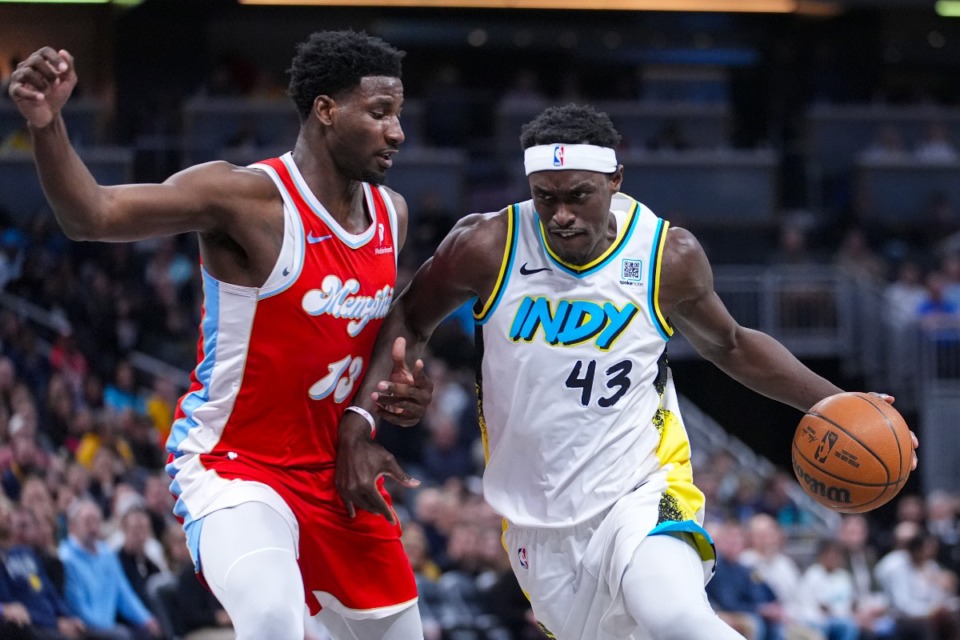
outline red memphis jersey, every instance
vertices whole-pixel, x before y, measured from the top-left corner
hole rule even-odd
[[[338,423],[367,367],[375,338],[392,301],[396,277],[397,217],[389,196],[378,187],[362,183],[371,225],[360,234],[348,234],[313,195],[289,154],[251,166],[267,172],[280,189],[284,202],[285,231],[280,256],[265,285],[255,288],[222,283],[203,271],[204,303],[198,359],[190,389],[181,399],[167,446],[172,458],[167,470],[174,479],[171,489],[178,498],[176,513],[186,524],[223,505],[224,484],[237,467],[317,470],[334,468]]]

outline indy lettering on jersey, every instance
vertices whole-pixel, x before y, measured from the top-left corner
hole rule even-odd
[[[511,326],[509,336],[514,342],[521,341],[532,342],[541,328],[546,342],[552,345],[569,346],[580,344],[595,338],[596,347],[602,351],[608,351],[638,313],[637,305],[629,302],[621,309],[611,302],[573,301],[561,300],[554,306],[548,298],[527,296],[521,301]]]
[[[336,275],[327,275],[322,281],[320,289],[312,289],[305,293],[302,300],[302,308],[310,315],[328,314],[338,318],[347,318],[352,320],[347,327],[348,334],[355,338],[370,320],[385,317],[391,305],[394,289],[387,284],[373,296],[354,295],[360,290],[359,282],[353,278],[343,281]]]

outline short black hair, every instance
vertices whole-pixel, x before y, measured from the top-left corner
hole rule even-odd
[[[539,145],[559,143],[568,144],[586,144],[614,148],[620,143],[621,137],[606,113],[596,111],[593,107],[585,105],[569,104],[558,107],[549,107],[521,129],[520,141],[523,149]]]
[[[288,94],[293,100],[302,119],[306,119],[312,108],[315,98],[320,95],[335,97],[359,85],[362,78],[370,76],[401,77],[402,60],[405,54],[379,38],[351,30],[315,32],[305,41],[297,45],[296,54],[288,71],[290,78]]]

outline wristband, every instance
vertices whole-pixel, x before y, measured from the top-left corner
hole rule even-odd
[[[375,420],[371,413],[365,409],[361,407],[354,405],[346,407],[345,411],[351,411],[358,414],[367,420],[366,421],[370,424],[371,434],[375,429]]]

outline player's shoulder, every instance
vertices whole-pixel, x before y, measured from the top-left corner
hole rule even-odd
[[[472,213],[465,216],[458,221],[451,232],[451,236],[456,235],[461,242],[466,242],[473,246],[503,245],[506,241],[509,225],[510,208],[505,208],[498,211],[481,213]]]
[[[458,220],[442,244],[438,253],[443,254],[459,262],[480,266],[494,258],[499,261],[507,241],[509,210],[506,208],[499,211],[482,213],[471,213]]]
[[[225,161],[218,160],[195,165],[187,168],[172,176],[168,181],[179,186],[196,185],[208,187],[212,192],[250,197],[274,198],[278,194],[274,182],[264,170],[254,167],[239,166]]]
[[[704,253],[702,246],[694,234],[687,228],[671,226],[668,230],[664,247],[664,261],[677,261],[682,262]]]

